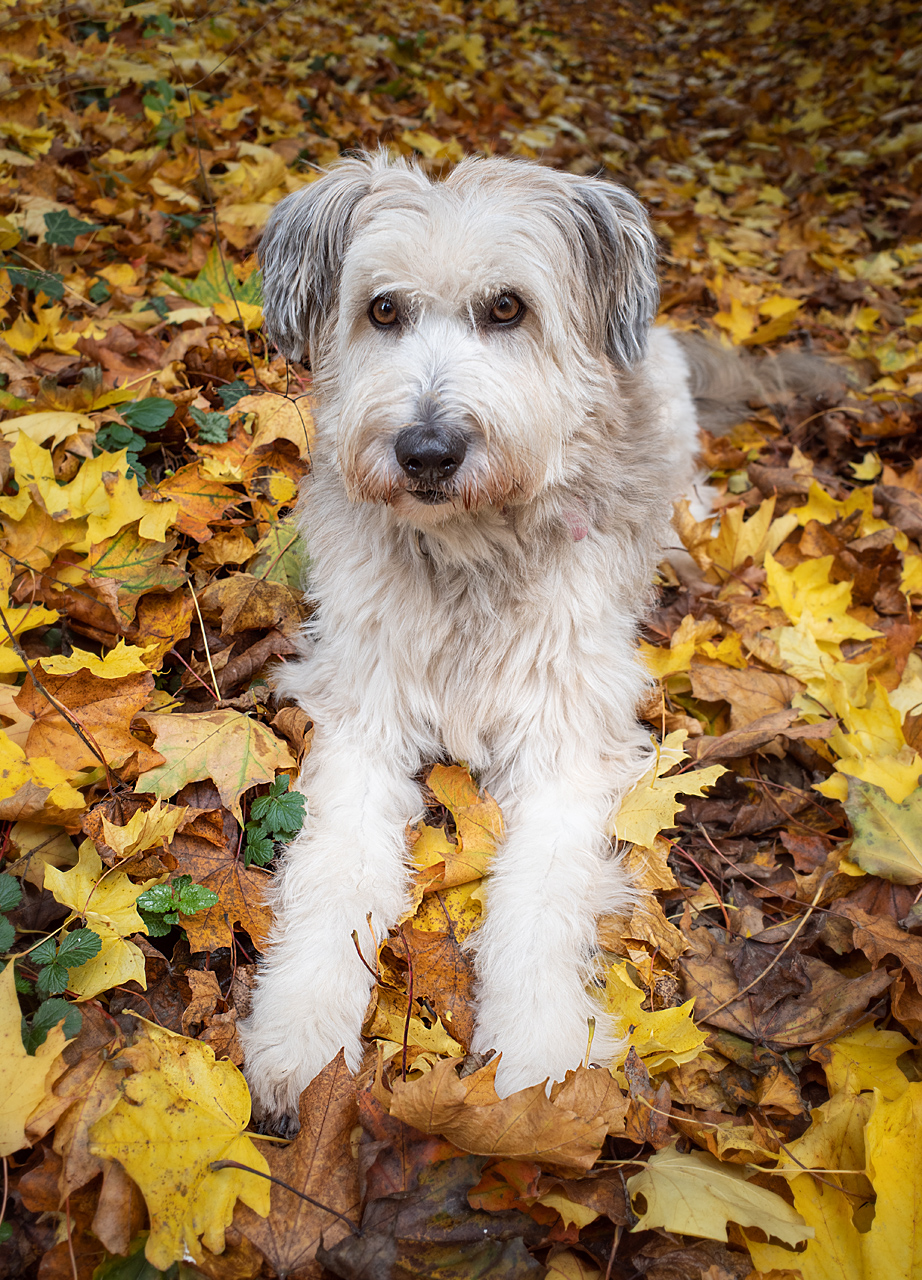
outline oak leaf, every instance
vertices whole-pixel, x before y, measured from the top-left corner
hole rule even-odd
[[[149,1264],[164,1271],[187,1254],[202,1262],[202,1244],[213,1253],[221,1253],[237,1198],[264,1217],[270,1210],[269,1182],[236,1169],[211,1170],[211,1163],[230,1159],[268,1175],[267,1161],[244,1132],[250,1118],[250,1098],[243,1076],[229,1061],[217,1061],[209,1046],[145,1022],[145,1037],[118,1056],[131,1069],[118,1102],[90,1131],[90,1153],[119,1162],[143,1193],[151,1217],[151,1232],[144,1252]]]

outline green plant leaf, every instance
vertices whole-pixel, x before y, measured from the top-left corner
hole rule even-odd
[[[268,795],[259,797],[252,802],[250,809],[250,818],[259,824],[277,840],[296,834],[304,823],[305,805],[304,797],[300,792],[288,790],[289,780],[288,775],[281,775],[273,782]]]
[[[229,435],[230,421],[228,415],[217,412],[206,412],[192,406],[190,410],[190,415],[198,427],[198,439],[204,443],[217,444],[226,443]]]
[[[179,894],[179,910],[181,914],[188,916],[209,909],[218,902],[218,895],[207,887],[194,883],[190,883],[181,887]]]
[[[162,428],[175,411],[175,405],[171,400],[158,397],[149,397],[133,403],[121,410],[121,416],[133,429],[144,432],[151,432]]]
[[[53,961],[52,963],[40,969],[35,981],[36,992],[42,997],[62,994],[67,988],[68,978],[68,967]]]
[[[27,268],[5,266],[11,285],[23,285],[35,294],[42,293],[51,301],[59,301],[63,299],[64,293],[63,275]]]
[[[139,910],[153,914],[160,914],[172,910],[174,906],[174,899],[172,887],[168,882],[152,886],[138,897],[137,904]]]
[[[65,935],[58,949],[57,962],[69,968],[74,968],[85,964],[99,952],[102,945],[102,941],[98,934],[91,928],[78,928]]]
[[[21,886],[16,878],[4,873],[0,878],[0,912],[8,912],[18,907],[22,898]]]
[[[49,937],[44,940],[28,954],[32,963],[40,966],[54,963],[57,956],[58,944],[55,937]]]
[[[225,409],[229,410],[242,398],[253,393],[253,389],[241,379],[236,380],[216,389]]]
[[[271,862],[275,855],[275,843],[262,832],[261,828],[252,824],[247,824],[247,838],[244,850],[244,858],[245,866],[264,866]]]
[[[70,1040],[78,1033],[82,1024],[82,1014],[77,1007],[60,998],[54,998],[43,1001],[31,1019],[31,1024],[23,1027],[23,1043],[28,1053],[34,1055],[36,1050],[45,1040],[49,1031],[64,1019],[63,1026],[65,1037]]]
[[[45,240],[47,244],[73,247],[77,236],[103,229],[101,224],[88,223],[75,218],[66,210],[54,210],[44,213],[45,231]]]
[[[6,952],[10,950],[14,944],[16,931],[14,927],[6,916],[0,916],[0,952]]]

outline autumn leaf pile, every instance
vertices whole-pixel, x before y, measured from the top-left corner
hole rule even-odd
[[[922,1274],[922,648],[922,43],[917,5],[733,0],[599,6],[564,0],[403,0],[360,6],[230,0],[225,4],[0,1],[0,944],[6,963],[0,975],[0,1275],[57,1280],[283,1276],[724,1279],[767,1276],[898,1280]],[[427,776],[429,813],[409,836],[416,873],[409,913],[380,950],[355,939],[377,976],[364,1069],[356,1080],[335,1060],[301,1097],[301,1133],[289,1144],[253,1133],[238,1036],[266,935],[271,861],[302,818],[290,781],[311,742],[307,716],[270,700],[268,670],[295,650],[304,563],[289,517],[311,450],[309,371],[282,363],[262,340],[256,244],[272,204],[345,149],[382,144],[439,174],[471,150],[515,154],[629,183],[649,206],[662,247],[663,316],[755,354],[807,349],[827,355],[847,382],[840,393],[761,406],[703,445],[720,496],[718,518],[699,523],[681,506],[674,527],[696,568],[679,579],[668,565],[640,649],[657,683],[645,710],[658,760],[611,821],[645,899],[629,919],[600,920],[600,998],[630,1046],[609,1071],[580,1069],[559,1084],[498,1099],[491,1064],[469,1056],[474,978],[464,941],[479,923],[503,815],[459,766],[437,764]]]

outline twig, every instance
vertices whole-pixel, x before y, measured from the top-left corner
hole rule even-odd
[[[1,1226],[5,1218],[5,1213],[8,1201],[9,1183],[9,1177],[8,1156],[2,1157],[3,1171],[3,1195],[2,1204],[0,1204],[0,1224]]]
[[[361,1228],[349,1218],[271,1174],[267,1174],[241,1163],[231,1160],[219,1160],[211,1163],[208,1167],[213,1171],[219,1171],[225,1169],[235,1169],[247,1172],[263,1178],[287,1190],[301,1199],[341,1220],[347,1226],[354,1235],[361,1236],[362,1232]]]
[[[74,1252],[69,1201],[70,1197],[68,1195],[65,1199],[65,1218],[68,1248],[73,1277],[73,1280],[79,1280],[79,1276]]]
[[[220,694],[217,680],[204,627],[204,623],[195,592],[191,579],[187,579],[187,583],[189,587],[198,619],[202,636],[207,661],[213,684],[213,688],[215,700],[220,700]]]
[[[735,932],[731,926],[728,914],[721,897],[716,891],[710,879],[707,874],[697,861],[684,848],[679,851],[692,863],[702,876],[716,898],[724,918],[727,931],[731,936],[735,936]]]
[[[351,936],[354,945],[359,958],[364,967],[371,975],[376,983],[378,980],[378,974],[366,961],[361,949],[357,930],[353,930]]]
[[[702,1013],[702,1021],[710,1021],[715,1014],[733,1004],[762,981],[781,958],[797,937],[812,914],[826,883],[828,876],[822,879],[811,903],[806,912],[787,941],[768,965],[757,977],[730,999],[724,1002],[713,1009]]]
[[[217,696],[212,688],[204,681],[174,648],[169,651],[170,656],[175,657],[184,666],[191,676],[201,684],[211,696],[217,700]]]
[[[408,982],[408,1008],[404,1028],[401,1076],[402,1080],[406,1081],[409,1028],[412,1012],[414,977],[412,959],[409,946],[407,948]]]
[[[623,1231],[623,1226],[619,1224],[615,1226],[612,1246],[606,1269],[604,1280],[611,1280],[611,1275],[616,1253],[620,1242]]]

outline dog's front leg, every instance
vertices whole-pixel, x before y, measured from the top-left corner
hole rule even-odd
[[[297,1115],[299,1094],[343,1046],[349,1068],[356,1071],[362,1056],[360,1031],[373,979],[357,953],[353,931],[372,970],[375,964],[375,944],[396,921],[404,905],[407,882],[405,829],[408,821],[423,808],[419,789],[384,744],[384,735],[362,735],[319,727],[300,784],[308,799],[305,827],[289,848],[274,891],[275,919],[268,950],[260,971],[250,1016],[241,1027],[245,1056],[245,1071],[258,1110],[272,1118]]]
[[[634,897],[630,883],[605,834],[605,822],[617,787],[603,778],[598,762],[569,771],[534,768],[522,758],[515,773],[529,782],[494,786],[501,801],[508,834],[487,885],[487,920],[472,940],[477,954],[479,1001],[475,1048],[482,1052],[494,1049],[502,1053],[496,1087],[502,1096],[547,1079],[560,1080],[586,1058],[591,1018],[596,1020],[590,1060],[607,1065],[617,1047],[600,1006],[585,989],[591,979],[596,920],[601,912],[626,910]],[[627,750],[621,773],[627,784],[638,774],[637,759]]]

